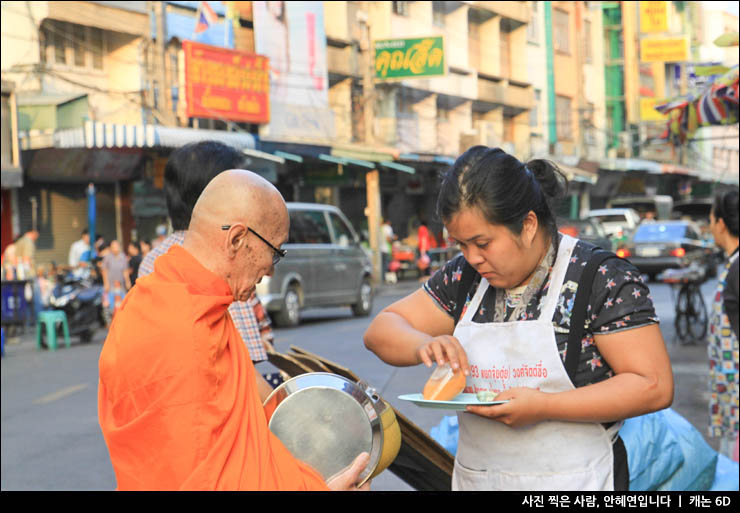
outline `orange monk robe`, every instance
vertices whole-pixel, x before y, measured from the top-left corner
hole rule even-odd
[[[120,490],[328,490],[319,472],[293,457],[284,446],[269,430],[256,385],[255,370],[247,349],[226,310],[233,300],[226,282],[203,267],[182,246],[173,246],[168,253],[158,258],[153,273],[139,280],[127,296],[115,317],[101,353],[99,365],[99,420]]]

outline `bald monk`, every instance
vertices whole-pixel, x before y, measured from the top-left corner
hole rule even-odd
[[[278,249],[288,238],[289,216],[280,192],[260,176],[245,170],[228,170],[216,176],[203,191],[194,208],[183,246],[174,246],[155,261],[154,272],[140,279],[124,300],[104,344],[99,363],[99,420],[120,490],[353,490],[370,457],[367,453],[360,454],[349,468],[326,483],[319,473],[291,455],[282,443],[270,432],[259,396],[254,368],[246,348],[227,311],[231,302],[247,300],[262,277],[270,274],[283,252]]]

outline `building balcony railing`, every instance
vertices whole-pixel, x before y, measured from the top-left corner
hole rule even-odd
[[[486,10],[497,14],[503,17],[522,23],[528,23],[530,16],[528,2],[522,1],[511,1],[507,2],[493,1],[472,1],[472,7]]]
[[[534,103],[534,94],[531,88],[524,88],[507,84],[503,82],[500,83],[478,77],[478,100],[496,104],[503,105],[523,110],[528,110],[532,108]]]

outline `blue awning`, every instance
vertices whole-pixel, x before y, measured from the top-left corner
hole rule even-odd
[[[231,132],[216,130],[196,129],[180,127],[167,127],[160,125],[136,125],[110,124],[91,121],[87,121],[84,127],[57,131],[54,135],[54,147],[59,148],[130,148],[134,147],[145,148],[156,147],[177,148],[189,143],[207,140],[216,140],[240,150],[256,150],[256,140],[254,136],[246,132]]]
[[[446,165],[450,165],[454,164],[455,160],[454,158],[448,156],[428,154],[424,155],[409,153],[404,153],[399,156],[398,160],[405,161],[412,161],[430,163],[441,163]]]
[[[330,162],[345,165],[354,165],[362,167],[369,169],[375,169],[375,164],[371,162],[357,159],[353,159],[341,157],[337,157],[329,155],[324,154],[320,154],[318,159]]]
[[[416,170],[412,167],[401,164],[394,162],[389,162],[383,161],[385,162],[380,162],[380,165],[388,168],[404,172],[411,174],[415,174]]]
[[[281,157],[286,160],[290,160],[299,163],[303,163],[303,158],[302,156],[291,153],[278,150],[273,152],[274,154],[275,155]]]

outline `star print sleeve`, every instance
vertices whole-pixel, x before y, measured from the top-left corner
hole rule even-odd
[[[439,306],[443,310],[447,313],[452,316],[455,310],[455,304],[462,272],[463,257],[461,255],[449,261],[424,283],[423,288]]]
[[[595,277],[588,308],[588,315],[591,331],[595,334],[612,333],[659,322],[649,290],[640,273],[632,264],[624,260],[609,259],[599,269]]]

